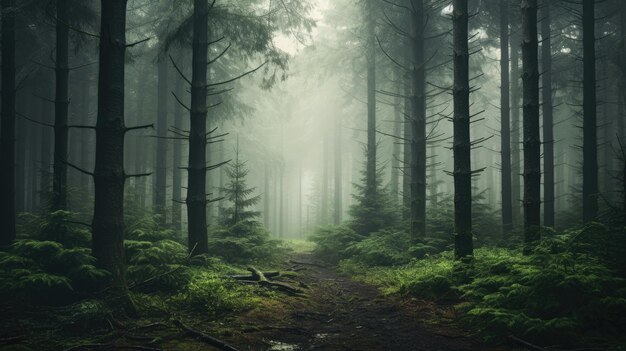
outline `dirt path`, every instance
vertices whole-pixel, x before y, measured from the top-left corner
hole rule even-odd
[[[302,270],[297,280],[308,286],[307,297],[286,297],[240,316],[228,323],[234,330],[240,330],[229,337],[230,341],[242,350],[430,350],[505,350],[505,348],[488,347],[466,336],[464,332],[452,326],[430,326],[424,321],[436,315],[441,318],[451,318],[450,314],[452,310],[415,300],[403,300],[383,297],[375,287],[354,281],[330,269],[318,265],[309,254],[298,254],[293,260],[310,264],[293,264]]]

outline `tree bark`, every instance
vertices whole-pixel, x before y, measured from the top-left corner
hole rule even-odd
[[[511,118],[511,184],[512,220],[513,224],[520,223],[520,205],[522,197],[520,192],[521,186],[521,164],[520,133],[521,129],[520,118],[520,76],[519,57],[520,47],[519,22],[513,23],[512,21],[511,26],[510,51],[511,72],[510,76],[511,80],[510,84]],[[519,18],[517,11],[511,18]]]
[[[409,117],[411,113],[411,102],[409,98],[411,90],[410,80],[408,74],[403,77],[403,89],[405,98],[403,102],[404,103],[403,134],[404,141],[403,146],[403,161],[402,165],[403,173],[403,203],[405,210],[403,213],[405,219],[410,219],[411,187],[411,169],[410,165],[411,155],[411,143],[407,141],[412,140],[412,130]]]
[[[172,196],[173,200],[172,205],[172,222],[176,230],[182,230],[182,208],[181,204],[182,200],[182,177],[181,173],[182,161],[182,141],[174,139],[172,157]],[[183,109],[180,104],[176,104],[174,111],[174,127],[178,130],[183,130]],[[176,95],[181,96],[184,91],[183,90],[182,78],[178,77],[175,84]]]
[[[509,27],[508,8],[509,4],[504,1],[500,1],[500,52],[501,50],[500,65],[501,83],[500,87],[501,127],[501,184],[502,218],[502,234],[505,235],[509,233],[513,226],[511,176],[511,147],[510,132],[511,128],[510,123],[510,97],[509,91],[510,87],[509,72]]]
[[[15,180],[15,76],[15,0],[2,0],[1,30],[1,60],[2,79],[1,84],[1,102],[0,159],[0,195],[0,246],[7,246],[15,239],[16,235]]]
[[[69,85],[69,65],[68,61],[69,39],[68,17],[69,5],[68,0],[57,0],[56,3],[56,47],[55,70],[56,79],[55,102],[54,143],[53,187],[52,208],[58,210],[67,208],[67,168],[68,146],[68,121],[69,99],[68,93]]]
[[[208,5],[206,0],[194,0],[192,56],[192,68],[190,120],[189,155],[188,176],[188,188],[186,202],[188,210],[188,231],[189,249],[192,255],[208,253],[207,222],[206,210],[207,202],[206,186],[207,124],[207,72],[208,50]]]
[[[530,248],[540,237],[541,174],[540,161],[541,147],[539,125],[539,80],[538,57],[537,20],[537,0],[522,0],[521,4],[523,36],[522,40],[523,82],[523,124],[524,168],[524,238],[527,253]]]
[[[372,4],[374,0],[366,0],[365,4],[366,28],[366,44],[367,58],[366,56],[367,72],[367,152],[366,175],[366,182],[365,197],[371,199],[375,198],[377,190],[377,165],[376,124],[376,65],[375,42],[376,38],[373,8]]]
[[[554,161],[553,103],[552,100],[552,65],[551,42],[551,33],[550,2],[545,0],[542,8],[543,14],[541,29],[542,35],[542,106],[543,116],[544,180],[544,225],[548,227],[554,227],[555,223],[555,184]]]
[[[393,141],[391,164],[391,176],[390,189],[392,198],[394,202],[398,201],[399,197],[400,160],[401,157],[400,152],[400,143],[396,140]],[[393,115],[394,117],[392,134],[399,137],[402,130],[402,123],[403,121],[401,107],[402,109],[402,99],[399,95],[394,98]],[[402,81],[402,75],[400,69],[397,69],[393,71],[394,73],[394,80],[398,82]],[[397,85],[401,87],[402,83]]]
[[[469,62],[468,39],[468,0],[453,0],[453,45],[454,83],[453,90],[454,106],[453,127],[454,131],[453,142],[454,166],[454,180],[455,194],[454,198],[455,208],[455,257],[459,259],[473,255],[472,224],[471,153],[469,101]]]
[[[342,198],[343,194],[342,185],[342,146],[341,119],[339,114],[334,119],[334,212],[333,221],[335,225],[340,225],[342,218]]]
[[[412,0],[411,43],[412,62],[411,81],[411,116],[410,125],[412,130],[410,167],[411,171],[411,200],[410,205],[411,237],[414,242],[426,236],[425,229],[426,194],[426,119],[424,41],[424,7],[423,0]]]
[[[166,211],[167,177],[167,143],[166,141],[168,125],[168,106],[167,102],[170,95],[168,93],[168,62],[163,54],[159,59],[158,63],[157,104],[157,134],[155,188],[154,189],[154,213],[158,214],[158,222],[162,225],[167,224]]]
[[[97,261],[98,266],[111,272],[113,286],[125,288],[124,233],[124,197],[125,175],[123,162],[124,154],[124,138],[126,131],[124,119],[124,93],[126,40],[125,36],[127,0],[101,0],[101,20],[99,62],[98,107],[96,129],[96,153],[94,174],[95,194],[94,204],[92,252]]]
[[[598,179],[597,148],[596,83],[595,58],[595,0],[583,0],[583,19],[582,21],[583,31],[583,139],[583,222],[586,223],[592,221],[597,217],[598,211]]]

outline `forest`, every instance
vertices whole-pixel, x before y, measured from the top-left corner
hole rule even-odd
[[[0,351],[175,350],[499,350],[563,351],[626,350],[626,0],[0,0]]]

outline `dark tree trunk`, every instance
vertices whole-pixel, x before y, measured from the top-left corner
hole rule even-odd
[[[157,128],[156,167],[154,195],[154,213],[158,214],[159,222],[163,226],[166,222],[166,204],[167,182],[167,145],[166,141],[168,125],[168,118],[167,114],[168,108],[167,103],[169,95],[168,90],[168,63],[165,57],[160,57],[158,62],[157,107]]]
[[[124,88],[126,41],[125,36],[126,14],[126,0],[101,0],[102,10],[100,36],[98,97],[98,107],[96,129],[96,153],[94,174],[95,194],[94,206],[92,252],[99,266],[110,272],[115,287],[125,287],[124,233],[124,195],[125,175],[123,162],[124,154],[124,138],[126,130],[124,119]]]
[[[411,237],[414,242],[421,238],[425,237],[426,183],[426,121],[424,47],[424,7],[423,0],[412,0],[411,43],[412,62],[411,83],[411,116],[410,125],[412,130],[410,167],[411,171],[411,198],[410,205]]]
[[[341,130],[341,120],[339,114],[334,120],[334,191],[334,214],[333,219],[335,225],[340,225],[342,218],[342,198],[343,194],[342,185],[342,143],[341,139],[342,135]]]
[[[429,179],[430,177],[430,203],[433,208],[437,208],[439,203],[438,192],[437,164],[436,149],[434,145],[431,145],[430,150],[430,156],[431,162]]]
[[[403,214],[406,220],[410,218],[411,187],[411,170],[410,166],[411,154],[411,144],[408,140],[412,140],[412,130],[409,117],[411,114],[411,102],[409,98],[411,91],[409,76],[407,75],[403,76],[404,94],[406,97],[403,102],[404,115],[403,122],[403,137],[404,141],[403,146],[403,162],[402,166],[403,172],[403,203],[405,210]]]
[[[270,180],[269,167],[266,163],[264,170],[264,192],[263,196],[264,206],[264,211],[263,215],[265,228],[268,230],[270,229],[270,195],[269,197],[270,191]]]
[[[69,65],[68,61],[69,39],[68,17],[69,5],[69,0],[56,0],[57,19],[56,24],[56,53],[55,72],[56,76],[55,101],[54,144],[54,162],[52,208],[56,210],[67,208],[67,168],[68,146],[68,119],[69,99],[68,95],[69,83]]]
[[[181,170],[182,164],[181,160],[182,156],[182,141],[178,140],[174,140],[172,159],[172,196],[173,200],[172,205],[172,223],[177,230],[182,230],[182,210],[181,206],[182,196],[182,179]],[[183,130],[183,110],[179,103],[175,105],[174,112],[174,127],[178,130]],[[176,79],[175,88],[176,94],[179,96],[183,95],[183,90],[182,79]]]
[[[137,131],[135,138],[136,147],[135,150],[135,173],[144,173],[147,169],[146,155],[148,155],[149,146],[148,148],[149,141],[148,140],[142,131]],[[146,96],[146,89],[144,89],[144,83],[141,78],[137,80],[136,92],[137,90],[137,110],[136,123],[140,125],[145,123],[144,111]],[[146,205],[146,178],[140,178],[135,181],[138,201],[138,205],[143,209]],[[141,74],[142,77],[148,74],[148,70],[144,70]]]
[[[393,141],[391,164],[391,176],[390,189],[392,198],[394,202],[398,201],[399,195],[400,160],[401,159],[400,150],[400,143],[396,140]],[[403,121],[401,107],[402,109],[402,99],[399,95],[394,98],[393,114],[394,118],[393,124],[394,123],[392,134],[399,137],[402,130],[402,123]],[[399,69],[394,70],[394,79],[399,83],[402,79],[402,75]],[[398,84],[399,88],[403,84]]]
[[[15,239],[16,233],[15,183],[15,82],[15,0],[2,0],[1,30],[1,60],[2,79],[1,84],[1,103],[0,160],[0,202],[0,246],[5,246],[9,244]]]
[[[454,106],[453,127],[454,131],[453,142],[454,166],[454,180],[455,194],[454,198],[455,210],[455,255],[457,259],[473,255],[472,223],[471,154],[470,127],[469,100],[469,62],[468,39],[468,0],[453,0],[453,47],[454,81],[453,90]]]
[[[377,158],[376,153],[377,149],[376,140],[376,67],[375,42],[376,38],[373,8],[373,0],[366,0],[366,47],[367,55],[366,59],[367,63],[367,150],[366,177],[366,182],[365,197],[371,199],[375,198],[377,190]]]
[[[322,185],[320,213],[320,225],[327,225],[329,221],[328,222],[329,208],[329,163],[329,138],[327,133],[325,133],[323,139],[323,155],[322,160],[323,164]]]
[[[523,35],[522,39],[523,85],[523,130],[524,162],[524,240],[526,244],[526,253],[531,245],[539,240],[540,230],[541,180],[540,154],[541,150],[539,123],[539,79],[538,56],[537,21],[537,0],[521,0],[521,6]]]
[[[510,87],[509,72],[509,29],[508,8],[509,4],[504,1],[500,1],[500,44],[501,56],[500,60],[501,80],[500,90],[501,124],[501,187],[502,215],[502,226],[503,234],[507,234],[513,227],[512,211],[511,166],[510,113],[509,91]]]
[[[514,224],[520,222],[520,205],[522,197],[520,192],[521,186],[521,172],[520,125],[520,73],[519,62],[520,40],[519,30],[520,30],[519,22],[515,23],[511,22],[511,40],[510,44],[511,68],[510,96],[511,104],[511,124],[510,128],[511,134],[511,184],[512,220]],[[518,12],[509,18],[519,18]]]
[[[597,217],[598,211],[598,205],[597,201],[598,193],[597,137],[596,94],[595,47],[595,0],[583,0],[583,67],[584,71],[583,76],[583,201],[583,222],[586,223],[592,221]]]
[[[541,29],[542,37],[542,106],[543,116],[544,180],[544,225],[547,227],[554,227],[555,223],[555,184],[554,161],[553,103],[552,100],[552,71],[551,38],[551,33],[550,2],[545,0],[542,9],[543,12]]]
[[[192,58],[192,74],[190,124],[189,153],[188,180],[188,188],[186,202],[188,209],[188,231],[189,249],[193,255],[208,253],[207,223],[206,208],[207,204],[206,185],[207,125],[207,85],[208,29],[208,5],[206,0],[194,0]]]

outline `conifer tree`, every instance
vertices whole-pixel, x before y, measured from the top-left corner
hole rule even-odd
[[[247,186],[246,180],[249,170],[246,165],[246,161],[240,160],[239,155],[240,154],[238,144],[235,151],[235,158],[234,163],[228,165],[225,171],[230,181],[221,189],[225,199],[231,203],[231,206],[224,209],[225,216],[222,220],[224,225],[232,226],[242,222],[246,222],[253,221],[260,216],[260,212],[249,209],[257,204],[261,199],[261,195],[254,195],[256,188]]]

